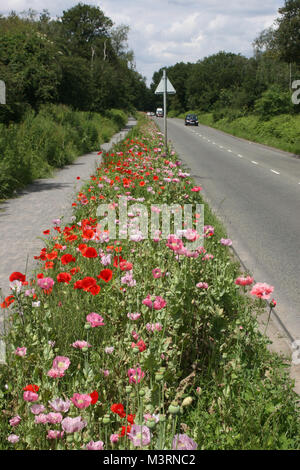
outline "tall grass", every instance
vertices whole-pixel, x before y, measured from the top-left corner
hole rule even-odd
[[[100,145],[105,142],[126,123],[127,117],[125,112],[118,110],[109,110],[103,116],[96,113],[73,111],[64,105],[44,105],[36,115],[33,111],[28,112],[24,120],[19,124],[14,123],[7,126],[0,124],[0,199],[9,198],[17,188],[21,188],[38,178],[42,178],[50,176],[54,168],[60,168],[73,162],[75,158],[84,153],[99,149]]]

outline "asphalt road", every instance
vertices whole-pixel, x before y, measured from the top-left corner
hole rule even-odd
[[[300,159],[282,151],[234,137],[206,126],[186,127],[181,119],[168,119],[168,139],[190,171],[191,176],[203,187],[203,196],[210,206],[223,222],[229,236],[233,241],[234,247],[241,260],[254,276],[256,282],[266,282],[274,286],[273,296],[277,301],[276,313],[289,334],[290,340],[300,339]],[[155,118],[155,120],[163,132],[163,119]]]

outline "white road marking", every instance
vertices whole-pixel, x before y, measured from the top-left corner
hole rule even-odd
[[[271,172],[276,173],[274,174],[280,175],[280,173],[272,169],[271,168]]]
[[[239,154],[238,153],[238,157],[243,158],[243,155]]]
[[[228,149],[228,152],[232,153],[232,150]]]
[[[255,161],[251,161],[252,163],[258,165],[258,162]]]

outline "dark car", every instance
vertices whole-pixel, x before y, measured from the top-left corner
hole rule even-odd
[[[198,126],[198,120],[197,115],[193,114],[188,114],[185,118],[185,125],[193,125]]]

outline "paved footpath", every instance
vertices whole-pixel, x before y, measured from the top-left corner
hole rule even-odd
[[[12,272],[17,271],[24,273],[30,278],[30,273],[35,265],[34,256],[39,254],[44,245],[43,240],[37,237],[44,237],[43,231],[53,226],[52,220],[64,216],[64,223],[69,220],[72,214],[72,203],[76,198],[76,194],[82,185],[95,171],[101,158],[96,151],[77,158],[74,163],[60,170],[56,170],[53,178],[37,180],[18,193],[17,197],[6,201],[0,204],[0,288],[4,297],[10,294],[9,283],[9,277]],[[112,137],[110,142],[101,146],[101,150],[108,151],[116,143],[124,139],[126,135],[137,122],[130,117],[126,127]],[[3,348],[0,343],[0,363],[3,358]],[[3,309],[0,313],[0,332],[3,319]],[[80,180],[76,180],[79,175]]]

